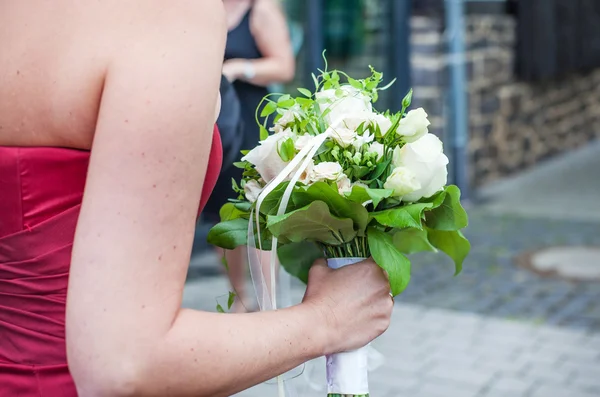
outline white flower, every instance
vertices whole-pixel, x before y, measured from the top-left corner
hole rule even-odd
[[[300,182],[306,185],[310,185],[313,181],[314,173],[314,160],[311,159],[310,161],[298,180]],[[301,167],[303,163],[301,163],[299,167]]]
[[[371,98],[366,95],[360,90],[349,85],[340,86],[341,94],[338,98],[336,94],[337,89],[330,89],[321,91],[316,93],[315,97],[319,105],[320,111],[324,112],[329,109],[328,115],[327,113],[324,119],[327,124],[332,125],[335,121],[340,120],[346,115],[372,111]]]
[[[392,126],[392,121],[388,118],[385,116],[381,114],[375,114],[371,121],[373,124],[377,124],[383,136],[385,136]]]
[[[279,174],[285,167],[288,164],[282,160],[278,153],[279,145],[285,140],[293,135],[290,129],[287,129],[279,133],[271,135],[266,139],[261,141],[259,145],[250,151],[247,155],[242,158],[242,161],[247,161],[254,165],[264,181],[269,182]]]
[[[336,182],[337,183],[338,191],[341,195],[343,195],[352,191],[352,185],[350,180],[346,175],[342,173],[338,178]]]
[[[331,138],[343,148],[346,148],[354,143],[357,137],[356,131],[340,126],[336,128],[330,127],[327,132],[331,134]]]
[[[343,172],[341,165],[335,162],[322,162],[314,166],[311,178],[313,182],[314,181],[322,181],[326,180],[335,181],[340,177]]]
[[[295,121],[295,119],[302,117],[300,116],[301,108],[297,105],[295,105],[291,108],[285,110],[281,116],[271,129],[273,131],[276,133],[280,133],[285,130],[287,126]]]
[[[372,142],[367,151],[369,153],[373,153],[377,154],[377,156],[376,160],[378,161],[382,159],[384,155],[384,145],[378,142]]]
[[[371,111],[364,111],[362,112],[345,114],[341,116],[342,118],[335,120],[335,126],[340,124],[349,129],[356,131],[362,123],[364,128],[377,126],[378,124],[383,136],[388,132],[392,125],[392,121],[385,116]]]
[[[414,173],[409,169],[405,167],[396,167],[388,178],[384,184],[384,189],[389,189],[394,191],[393,196],[398,197],[402,197],[419,189],[421,186]]]
[[[263,188],[256,180],[250,180],[245,183],[244,190],[246,199],[251,203],[254,203],[257,199]]]
[[[401,119],[397,130],[397,134],[403,136],[405,141],[409,143],[414,142],[428,133],[428,126],[431,124],[427,118],[428,116],[423,108],[418,108],[408,112],[405,117]]]
[[[357,149],[355,150],[360,150],[363,146],[364,145],[373,142],[374,138],[374,134],[370,134],[368,133],[370,132],[367,131],[363,132],[363,135],[358,135],[353,143],[353,146]]]
[[[403,195],[403,200],[411,202],[431,196],[442,189],[447,184],[447,169],[448,159],[443,152],[443,145],[437,136],[431,134],[427,134],[420,139],[412,143],[407,144],[401,148],[397,147],[394,151],[393,162],[396,167],[405,167],[411,170],[415,175],[420,185],[419,189],[409,194]]]
[[[296,150],[300,151],[306,146],[311,144],[315,138],[316,137],[308,134],[304,135],[298,136],[294,144]]]

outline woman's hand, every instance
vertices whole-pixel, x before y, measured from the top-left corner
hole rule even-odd
[[[320,260],[314,264],[310,272],[308,285],[303,304],[313,305],[321,316],[321,326],[325,328],[325,354],[353,350],[364,346],[387,330],[389,324],[393,306],[393,301],[389,293],[390,285],[383,271],[373,260],[369,259],[360,263],[344,267],[338,270],[329,269],[324,260]]]
[[[245,60],[241,59],[231,59],[224,62],[222,72],[225,77],[231,82],[242,79],[244,75],[244,72],[250,61]]]

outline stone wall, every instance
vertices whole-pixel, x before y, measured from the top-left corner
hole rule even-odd
[[[472,183],[477,186],[524,169],[550,156],[576,148],[600,136],[600,70],[584,74],[574,74],[565,79],[536,83],[519,83],[514,73],[516,34],[514,17],[505,15],[472,15],[467,18],[467,49],[466,58],[469,81],[467,89],[469,96],[470,136],[469,151],[471,161],[470,168]],[[412,23],[412,48],[413,84],[415,91],[415,105],[425,107],[432,118],[433,131],[448,140],[443,134],[447,119],[447,57],[445,51],[445,34],[440,19],[433,17],[414,17]]]

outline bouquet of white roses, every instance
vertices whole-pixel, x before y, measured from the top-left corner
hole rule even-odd
[[[441,140],[428,132],[429,121],[423,108],[409,110],[412,92],[406,96],[398,113],[375,111],[372,104],[376,101],[383,75],[371,68],[371,76],[365,79],[354,79],[339,71],[323,71],[315,80],[315,92],[300,87],[300,96],[281,95],[275,100],[267,97],[261,113],[261,140],[258,146],[247,152],[237,166],[243,169],[243,180],[234,183],[234,189],[239,196],[221,209],[222,221],[209,232],[209,242],[226,249],[248,245],[277,253],[282,266],[292,275],[306,282],[309,266],[319,257],[326,257],[330,267],[336,268],[371,257],[388,273],[392,295],[399,295],[409,285],[411,264],[406,255],[421,251],[442,251],[452,258],[459,273],[471,246],[459,230],[467,226],[467,215],[460,203],[460,190],[454,186],[446,186],[448,158],[444,154]],[[329,395],[368,396],[365,350],[353,351],[326,358]],[[275,294],[271,291],[271,307],[275,308]],[[274,289],[275,279],[273,270],[270,284]],[[274,123],[269,132],[267,125],[271,119]]]

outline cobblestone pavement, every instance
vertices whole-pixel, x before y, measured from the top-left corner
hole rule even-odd
[[[519,254],[551,246],[600,246],[600,223],[526,218],[510,215],[489,215],[479,209],[470,210],[470,225],[465,233],[472,243],[472,252],[465,262],[463,274],[452,278],[453,264],[443,256],[428,253],[413,257],[413,269],[411,283],[399,300],[431,307],[453,309],[533,323],[557,325],[592,331],[600,331],[600,282],[582,282],[578,283],[542,277],[517,266],[516,259]]]

